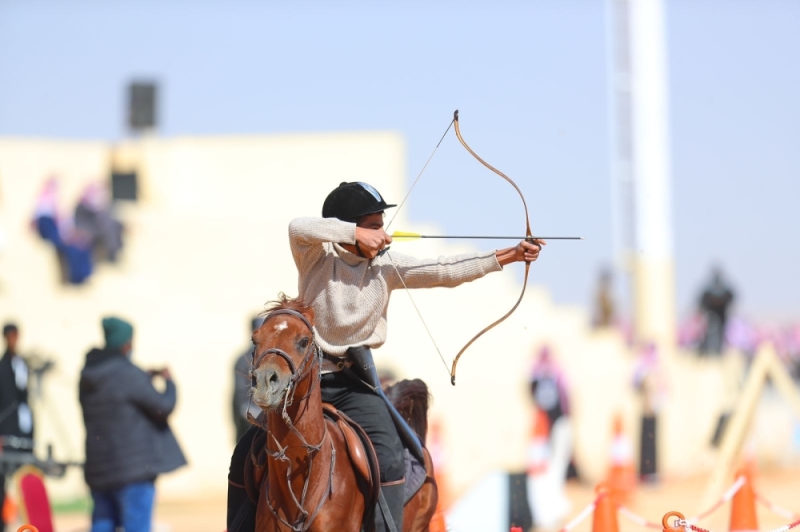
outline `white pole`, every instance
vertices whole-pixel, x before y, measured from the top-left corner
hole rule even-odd
[[[612,253],[615,271],[622,274],[622,282],[616,282],[617,293],[625,302],[629,301],[631,290],[629,283],[632,265],[631,255],[635,245],[635,222],[634,209],[632,126],[631,118],[632,106],[630,62],[629,8],[629,0],[606,0],[606,26],[607,30],[606,49],[608,69],[609,113],[610,137],[612,237]],[[628,304],[620,306],[620,311],[626,314],[631,310]]]
[[[635,204],[634,302],[637,337],[641,340],[653,340],[663,344],[674,345],[676,338],[672,222],[668,105],[668,84],[663,0],[629,0],[632,105],[632,134],[634,190]]]

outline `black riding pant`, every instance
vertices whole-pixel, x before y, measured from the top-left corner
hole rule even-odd
[[[405,472],[403,446],[386,404],[383,399],[354,377],[343,371],[323,375],[321,379],[322,402],[329,403],[359,424],[368,435],[375,449],[379,463],[381,483],[385,483],[403,479]]]
[[[245,468],[253,440],[262,429],[252,425],[244,434],[237,444],[232,455],[229,468],[228,483],[227,512],[227,532],[254,532],[255,528],[256,505],[249,499],[245,486]]]

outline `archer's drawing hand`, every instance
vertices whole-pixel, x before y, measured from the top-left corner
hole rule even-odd
[[[371,259],[377,256],[379,252],[392,242],[392,238],[382,229],[371,229],[360,227],[356,227],[356,239],[357,245],[366,258]]]

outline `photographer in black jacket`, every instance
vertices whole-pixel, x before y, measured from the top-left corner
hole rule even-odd
[[[149,532],[151,527],[155,479],[160,474],[172,471],[186,464],[186,460],[166,421],[176,405],[176,388],[168,369],[146,372],[131,363],[133,329],[130,324],[118,318],[110,317],[102,320],[106,346],[102,349],[94,349],[89,352],[81,374],[79,395],[86,427],[86,448],[85,479],[91,490],[94,506],[92,514],[92,532],[112,532],[122,526],[126,532]],[[167,381],[164,393],[157,391],[150,380],[155,376],[161,376]]]

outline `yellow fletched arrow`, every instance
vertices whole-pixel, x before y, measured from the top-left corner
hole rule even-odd
[[[422,238],[422,235],[418,233],[407,232],[401,231],[396,231],[391,234],[392,240],[414,240]]]

